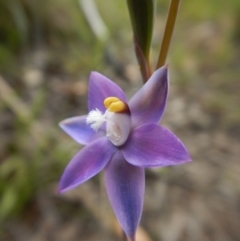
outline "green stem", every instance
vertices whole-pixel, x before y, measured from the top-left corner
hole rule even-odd
[[[166,24],[164,34],[160,52],[157,64],[157,69],[161,67],[165,64],[166,59],[170,44],[174,27],[176,19],[179,6],[180,2],[180,0],[171,0],[170,6],[169,10]]]

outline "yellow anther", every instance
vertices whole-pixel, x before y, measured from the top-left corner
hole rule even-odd
[[[121,101],[119,98],[115,97],[109,97],[104,100],[104,104],[106,108],[107,110],[111,104],[117,102],[117,101]]]
[[[115,97],[109,97],[104,100],[104,104],[107,110],[108,108],[108,111],[113,112],[123,112],[127,110],[128,108],[127,104],[120,100],[119,98]]]

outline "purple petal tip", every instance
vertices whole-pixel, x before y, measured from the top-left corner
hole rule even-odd
[[[86,146],[75,155],[66,168],[62,176],[60,181],[59,188],[60,192],[64,192],[74,188],[91,178],[101,171],[106,165],[116,151],[116,148],[110,143],[106,137],[102,137],[92,142]]]
[[[105,183],[106,189],[109,199],[114,211],[117,218],[122,228],[127,236],[129,241],[134,241],[135,234],[141,218],[143,202],[144,193],[145,181],[144,169],[132,165],[127,162],[123,157],[121,152],[119,150],[113,157],[105,169]]]
[[[135,129],[131,134],[127,142],[123,148],[123,155],[128,162],[134,165],[141,167],[159,167],[175,165],[179,165],[187,162],[191,162],[191,158],[186,148],[182,142],[170,131],[164,127],[153,124],[145,124]]]

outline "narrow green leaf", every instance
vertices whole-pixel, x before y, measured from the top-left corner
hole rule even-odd
[[[138,60],[141,69],[145,69],[145,68],[147,65],[150,69],[150,59],[149,61],[151,42],[152,40],[153,26],[155,11],[156,4],[156,0],[127,0],[128,7],[130,15],[134,36],[135,48],[139,50],[140,50],[142,54],[136,53]],[[141,63],[147,63],[145,67],[141,66]],[[151,72],[149,68],[147,72],[147,74]],[[142,74],[145,79],[144,75],[146,75],[142,73]],[[138,58],[140,57],[141,59]],[[137,48],[136,47],[137,44]]]
[[[145,56],[148,56],[149,54],[150,47],[152,38],[153,26],[155,7],[156,0],[127,0],[132,25],[134,33],[134,35]]]

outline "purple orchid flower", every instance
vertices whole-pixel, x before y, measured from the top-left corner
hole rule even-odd
[[[69,190],[81,184],[95,175],[104,169],[106,190],[111,204],[118,220],[127,236],[130,241],[134,241],[136,230],[139,224],[142,212],[145,184],[145,180],[144,167],[160,167],[180,164],[192,161],[183,143],[172,133],[167,128],[157,125],[163,114],[166,103],[168,88],[168,74],[167,67],[165,66],[156,71],[141,89],[128,101],[124,93],[120,87],[104,76],[96,72],[92,72],[89,79],[88,102],[89,115],[68,118],[60,123],[60,127],[76,141],[86,146],[75,155],[66,168],[61,178],[59,189],[62,192]]]

